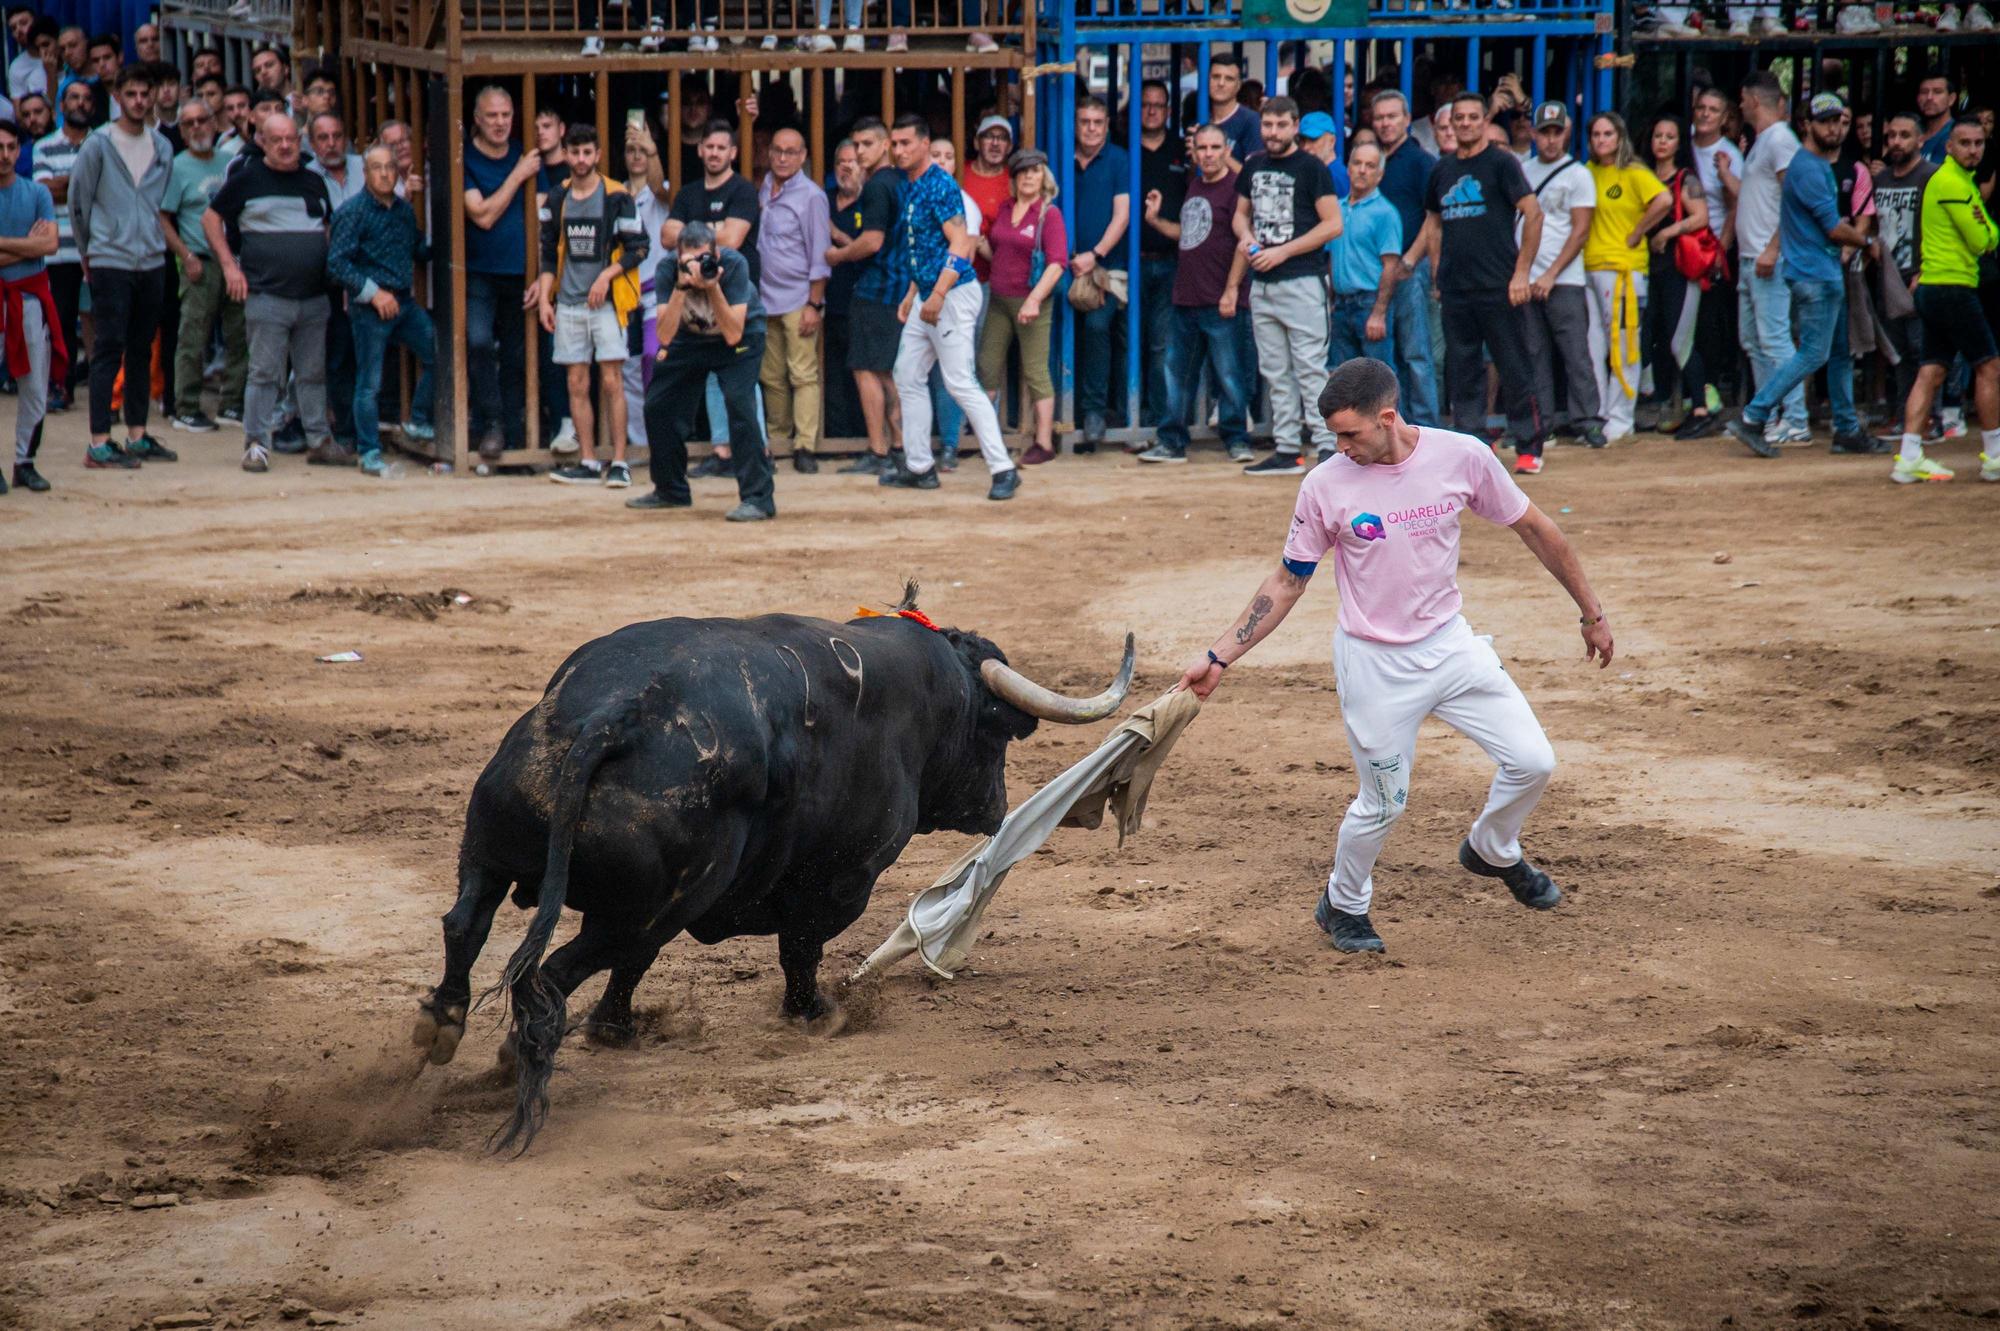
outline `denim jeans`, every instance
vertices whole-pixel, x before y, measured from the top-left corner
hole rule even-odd
[[[1846,343],[1846,292],[1842,280],[1790,281],[1790,324],[1797,341],[1796,351],[1767,377],[1760,374],[1760,388],[1741,413],[1744,424],[1763,426],[1792,394],[1801,393],[1804,381],[1824,365],[1827,369],[1829,399],[1836,433],[1859,431],[1858,417],[1853,400],[1853,365]]]
[[[1438,377],[1429,325],[1431,266],[1428,257],[1416,265],[1413,274],[1397,286],[1392,298],[1391,327],[1402,330],[1402,336],[1394,338],[1397,370],[1401,389],[1401,408],[1405,419],[1417,425],[1438,426],[1443,423],[1439,415]]]
[[[365,453],[380,450],[378,406],[387,350],[397,343],[409,349],[418,359],[420,371],[410,408],[411,421],[426,426],[432,421],[435,333],[428,312],[406,293],[398,293],[399,307],[396,318],[384,321],[370,304],[356,302],[349,312],[354,358],[354,385],[351,410],[358,451]]]
[[[1337,296],[1332,313],[1328,363],[1329,370],[1348,360],[1364,356],[1394,365],[1395,342],[1393,316],[1389,318],[1384,338],[1370,341],[1366,335],[1366,326],[1375,301],[1375,294],[1371,292]]]
[[[526,340],[522,302],[525,286],[522,276],[468,272],[466,276],[466,326],[463,330],[468,378],[468,435],[475,446],[488,430],[497,427],[507,448],[516,449],[526,446],[525,362]]]
[[[1087,424],[1094,416],[1100,423],[1108,415],[1114,366],[1114,330],[1122,321],[1124,304],[1107,294],[1102,306],[1091,312],[1074,312],[1075,405],[1078,416]]]
[[[1177,263],[1174,258],[1142,257],[1139,294],[1144,374],[1144,394],[1139,421],[1143,426],[1158,426],[1164,419],[1168,399],[1166,357],[1174,321],[1172,294]]]
[[[1780,277],[1761,278],[1754,271],[1755,256],[1746,255],[1738,281],[1739,331],[1757,383],[1758,395],[1795,353],[1791,318],[1792,296],[1786,284]],[[1777,415],[1789,424],[1805,430],[1808,423],[1802,378],[1791,383]]]
[[[1209,368],[1209,380],[1219,399],[1219,431],[1225,447],[1247,442],[1247,392],[1253,373],[1241,362],[1242,330],[1249,317],[1243,310],[1227,320],[1211,307],[1172,307],[1172,334],[1167,345],[1166,399],[1157,436],[1160,443],[1185,451],[1188,444],[1188,427],[1203,366]]]

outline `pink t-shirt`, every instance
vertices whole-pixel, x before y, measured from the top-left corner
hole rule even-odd
[[[1414,643],[1447,624],[1462,608],[1457,579],[1461,514],[1467,510],[1500,525],[1513,525],[1527,512],[1530,501],[1487,446],[1469,435],[1419,426],[1417,447],[1402,464],[1359,465],[1338,454],[1314,468],[1302,483],[1283,558],[1296,573],[1319,563],[1332,548],[1340,597],[1339,628],[1352,637],[1394,644]]]

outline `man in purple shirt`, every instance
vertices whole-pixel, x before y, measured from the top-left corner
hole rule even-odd
[[[825,192],[804,170],[807,145],[797,130],[783,129],[772,135],[769,170],[757,193],[761,217],[759,297],[766,310],[766,340],[760,373],[770,440],[791,439],[794,471],[810,474],[819,470],[814,454],[821,427],[821,396],[818,367],[826,282],[832,271],[824,258],[830,243],[830,216]]]

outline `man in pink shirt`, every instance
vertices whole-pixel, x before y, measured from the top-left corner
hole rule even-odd
[[[1418,728],[1433,713],[1478,743],[1499,766],[1484,809],[1459,849],[1460,864],[1477,875],[1500,878],[1523,905],[1546,911],[1562,900],[1556,884],[1523,856],[1518,836],[1554,770],[1554,752],[1528,704],[1486,638],[1475,636],[1463,617],[1456,577],[1461,517],[1468,511],[1512,529],[1577,602],[1587,659],[1608,667],[1613,655],[1612,631],[1571,546],[1554,522],[1527,498],[1486,445],[1469,435],[1409,425],[1398,413],[1395,371],[1379,361],[1357,357],[1334,370],[1317,408],[1337,438],[1337,454],[1315,468],[1302,483],[1281,567],[1268,576],[1230,630],[1188,668],[1180,684],[1205,699],[1219,685],[1224,670],[1280,625],[1330,551],[1341,601],[1333,651],[1341,708],[1360,787],[1341,824],[1334,867],[1314,917],[1341,952],[1382,952],[1385,946],[1369,920],[1373,866],[1391,825],[1405,809]]]

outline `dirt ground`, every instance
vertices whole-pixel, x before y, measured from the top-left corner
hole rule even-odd
[[[413,1003],[437,978],[465,795],[504,730],[576,644],[640,618],[785,610],[842,618],[919,576],[930,614],[989,634],[1027,671],[1073,689],[1100,687],[1128,626],[1140,639],[1139,701],[1164,689],[1277,557],[1293,489],[1240,479],[1217,455],[1154,470],[1108,455],[1037,469],[1013,504],[986,504],[975,467],[934,495],[886,494],[864,478],[779,476],[780,522],[726,527],[727,483],[700,482],[693,514],[628,515],[615,494],[420,474],[381,484],[280,459],[266,478],[235,471],[236,436],[172,436],[186,460],[128,475],[84,471],[76,413],[50,431],[51,496],[0,499],[0,753],[8,796],[0,862],[0,1324],[40,1328],[339,1324],[384,1328],[1333,1327],[1386,1328],[1961,1327],[2000,1318],[2000,545],[2000,495],[1958,446],[1954,485],[1893,488],[1885,463],[1805,451],[1758,463],[1723,442],[1558,450],[1532,492],[1575,538],[1611,611],[1621,655],[1608,673],[1584,669],[1571,606],[1510,534],[1470,522],[1463,576],[1469,614],[1522,680],[1563,762],[1526,841],[1570,895],[1552,916],[1529,914],[1452,859],[1489,772],[1470,742],[1427,727],[1412,798],[1377,875],[1386,960],[1339,960],[1310,922],[1352,782],[1326,650],[1336,605],[1331,576],[1208,705],[1161,776],[1141,835],[1064,830],[1008,880],[968,972],[945,984],[902,968],[847,1035],[815,1041],[782,1024],[773,941],[671,945],[640,992],[647,1032],[637,1050],[564,1047],[549,1125],[524,1159],[484,1153],[510,1097],[491,1071],[501,1032],[478,1019],[453,1065],[409,1079]],[[829,978],[856,963],[965,840],[918,840],[829,956]],[[1107,727],[1049,728],[1011,752],[1016,799],[1090,749]],[[526,921],[508,907],[473,979],[490,984]]]

